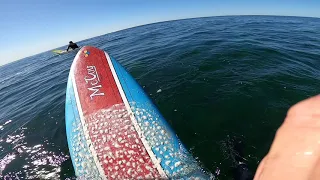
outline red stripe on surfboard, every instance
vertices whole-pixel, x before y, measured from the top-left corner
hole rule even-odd
[[[92,113],[99,109],[106,108],[110,107],[115,104],[123,103],[119,92],[116,84],[114,80],[105,56],[104,52],[99,49],[91,47],[86,47],[81,49],[80,54],[75,62],[76,64],[74,70],[75,78],[82,107],[84,116]]]
[[[156,169],[131,121],[130,117],[121,97],[120,93],[112,74],[109,64],[103,51],[93,47],[83,47],[78,54],[74,62],[74,78],[76,85],[85,123],[88,128],[88,132],[96,154],[104,172],[108,179],[131,178],[154,178],[159,177],[159,173]]]

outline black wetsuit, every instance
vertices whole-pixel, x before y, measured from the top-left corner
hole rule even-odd
[[[69,48],[70,48],[74,50],[74,49],[79,48],[77,44],[75,43],[69,43],[67,50],[68,52]]]

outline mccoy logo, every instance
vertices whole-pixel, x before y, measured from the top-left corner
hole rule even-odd
[[[87,50],[84,50],[83,52],[85,57],[88,57],[90,54],[91,53]]]
[[[99,90],[102,88],[102,84],[101,86],[99,76],[98,74],[95,66],[87,66],[87,69],[88,75],[85,76],[84,79],[87,85],[88,83],[90,87],[86,88],[91,92],[90,97],[90,98],[92,101],[94,97],[97,96],[104,96],[105,94]]]

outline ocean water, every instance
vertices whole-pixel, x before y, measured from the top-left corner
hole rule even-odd
[[[216,175],[216,179],[234,179],[234,169],[239,162],[245,162],[254,174],[259,162],[268,151],[276,131],[284,119],[288,108],[297,102],[320,92],[320,19],[314,18],[259,16],[226,16],[180,20],[153,24],[127,29],[78,42],[80,46],[89,45],[98,47],[105,50],[119,61],[133,76],[149,95],[185,145],[205,169]],[[71,63],[77,51],[62,55],[56,55],[48,51],[0,67],[0,177],[6,179],[58,179],[75,178],[68,151],[65,128],[64,108],[66,83]]]

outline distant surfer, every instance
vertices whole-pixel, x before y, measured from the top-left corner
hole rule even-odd
[[[79,46],[75,43],[74,43],[71,41],[70,40],[68,47],[66,51],[69,51],[69,47],[70,48],[73,50],[77,48],[79,48]]]

